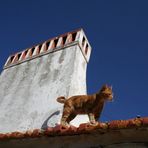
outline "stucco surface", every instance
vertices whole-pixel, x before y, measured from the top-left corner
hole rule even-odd
[[[67,97],[74,95],[82,94],[86,94],[86,72],[87,64],[81,51],[80,47],[77,45],[73,45],[62,50],[57,51],[25,62],[11,67],[3,70],[0,76],[0,132],[6,133],[4,132],[22,131],[30,129],[41,128],[45,128],[48,126],[55,126],[60,121],[62,110],[63,105],[56,102],[56,98],[61,95]],[[73,123],[75,126],[79,125],[78,121],[79,122],[88,122],[88,116],[83,116],[81,117],[77,117]]]

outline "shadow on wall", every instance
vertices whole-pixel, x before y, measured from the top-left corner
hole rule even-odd
[[[49,120],[53,118],[55,116],[59,115],[60,114],[60,110],[57,111],[53,113],[46,119],[41,127],[42,130],[44,130],[48,128],[48,124]]]

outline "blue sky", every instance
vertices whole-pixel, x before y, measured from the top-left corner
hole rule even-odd
[[[135,115],[148,116],[148,85],[147,87],[148,79],[148,10],[147,8],[148,4],[147,0],[103,0],[77,0],[73,1],[67,0],[54,0],[56,1],[44,0],[0,0],[0,72],[6,60],[9,55],[53,37],[78,28],[82,27],[84,30],[93,49],[88,67],[87,76],[87,81],[88,93],[94,93],[100,88],[102,84],[107,83],[113,86],[114,96],[114,102],[106,104],[100,121],[104,121],[120,119],[126,119],[136,117]]]

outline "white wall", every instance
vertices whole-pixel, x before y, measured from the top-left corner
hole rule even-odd
[[[46,128],[48,124],[48,126],[53,126],[60,121],[61,111],[63,105],[55,101],[57,97],[63,95],[66,97],[78,94],[86,94],[86,71],[87,63],[81,51],[80,46],[76,45],[73,45],[62,50],[45,55],[5,69],[3,71],[0,76],[0,131],[1,133],[17,131],[22,131],[30,129],[41,128]],[[78,122],[85,122],[89,119],[85,116],[74,121],[73,124],[78,126]],[[60,109],[60,114],[58,112]]]

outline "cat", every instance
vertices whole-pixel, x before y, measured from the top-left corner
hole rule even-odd
[[[101,114],[105,101],[112,101],[113,97],[112,87],[105,85],[100,89],[100,91],[95,94],[89,95],[81,95],[73,96],[67,99],[63,96],[57,98],[57,102],[65,104],[64,105],[63,112],[61,120],[61,125],[64,126],[68,127],[71,120],[72,120],[77,116],[75,115],[82,114],[87,114],[89,118],[90,124],[95,125],[98,123],[97,121],[99,118]]]

